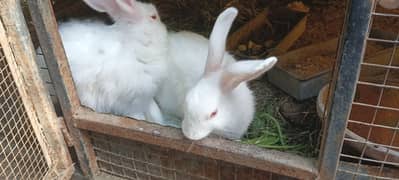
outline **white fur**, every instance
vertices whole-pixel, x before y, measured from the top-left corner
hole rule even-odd
[[[99,11],[103,8],[117,21],[112,25],[108,26],[101,22],[89,21],[73,21],[61,24],[59,29],[69,63],[80,100],[82,104],[98,112],[109,113],[126,116],[138,119],[145,119],[158,122],[163,120],[159,108],[153,99],[166,73],[167,33],[166,28],[159,18],[157,11],[153,5],[137,2],[133,0],[112,0],[107,1],[97,0],[84,0],[95,9]],[[128,2],[134,5],[133,9],[135,14],[128,14],[114,7],[109,8],[108,6],[115,6],[106,3],[116,3],[117,1],[122,2]],[[158,17],[155,20],[150,17],[154,15]],[[132,21],[128,20],[131,15]],[[127,9],[133,7],[124,7]]]
[[[275,63],[277,59],[271,59],[260,62],[257,61],[246,63],[254,66],[238,64],[232,56],[225,52],[225,43],[228,31],[237,13],[236,8],[229,8],[222,13],[218,18],[211,35],[210,42],[204,37],[194,33],[188,32],[169,33],[169,59],[170,59],[168,76],[159,93],[156,98],[163,112],[169,116],[183,119],[182,124],[183,133],[188,139],[197,140],[205,137],[212,132],[231,139],[238,139],[245,133],[254,116],[255,106],[254,98],[251,91],[245,82],[240,82],[230,90],[224,91],[222,86],[235,79],[229,77],[243,77],[249,75],[251,77],[246,77],[242,80],[249,80],[259,75],[272,67]],[[217,114],[213,119],[208,116],[217,108]],[[239,74],[236,76],[232,76],[232,74]]]

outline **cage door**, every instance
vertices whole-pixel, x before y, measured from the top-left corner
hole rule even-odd
[[[33,48],[19,4],[15,1],[1,1],[0,4],[0,179],[69,179],[74,171],[72,163],[61,129],[61,120],[57,119],[54,109],[47,94],[43,83],[39,76],[38,69],[35,63],[35,59]]]

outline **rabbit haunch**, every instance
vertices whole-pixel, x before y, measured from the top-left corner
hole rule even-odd
[[[132,0],[84,0],[88,5],[99,12],[106,12],[115,20],[114,24],[109,26],[101,22],[92,21],[88,20],[84,21],[71,21],[60,25],[59,29],[63,43],[81,103],[86,106],[91,108],[98,112],[127,116],[138,119],[146,119],[158,122],[162,121],[162,115],[157,105],[153,99],[166,73],[165,57],[167,53],[167,29],[158,17],[158,13],[153,5]]]
[[[226,39],[232,23],[237,15],[237,9],[233,8],[228,8],[218,16],[209,40],[197,34],[189,32],[169,33],[169,63],[167,81],[161,86],[161,90],[156,99],[164,113],[168,116],[183,119],[182,124],[183,133],[188,139],[197,140],[205,137],[212,132],[230,139],[238,139],[245,133],[254,116],[255,106],[254,97],[245,82],[255,78],[272,68],[277,61],[275,57],[269,58],[265,60],[253,60],[236,62],[234,58],[225,51]]]

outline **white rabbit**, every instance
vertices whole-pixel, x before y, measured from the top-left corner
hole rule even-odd
[[[84,0],[90,7],[100,12],[106,12],[116,22],[112,25],[106,25],[102,22],[88,21],[73,21],[61,24],[59,29],[69,63],[80,100],[82,104],[93,109],[98,112],[115,114],[140,119],[145,119],[159,123],[163,121],[162,115],[158,106],[154,101],[154,97],[157,92],[166,72],[166,63],[165,58],[167,51],[167,31],[165,25],[161,22],[156,9],[153,5],[132,0]]]
[[[273,67],[277,60],[274,56],[265,60],[252,60],[236,62],[234,58],[229,54],[225,50],[226,39],[230,28],[238,12],[236,8],[228,8],[218,16],[209,40],[197,34],[188,32],[169,33],[169,69],[168,78],[162,86],[161,90],[156,99],[165,115],[183,119],[182,124],[182,130],[184,135],[189,139],[196,140],[203,138],[213,132],[214,133],[230,139],[238,139],[245,133],[254,116],[255,106],[254,97],[245,82],[254,79]]]

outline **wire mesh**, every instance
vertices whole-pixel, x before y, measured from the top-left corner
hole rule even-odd
[[[398,47],[399,41],[399,26],[397,23],[385,28],[383,34],[378,37],[370,33],[366,40],[366,45],[364,48],[364,58],[361,64],[360,75],[357,82],[355,96],[347,124],[346,135],[344,139],[345,146],[340,156],[341,160],[349,161],[355,163],[355,167],[348,169],[341,166],[338,168],[338,172],[346,174],[346,179],[360,179],[364,178],[383,179],[399,179],[399,174],[395,173],[385,174],[387,170],[391,171],[393,169],[398,172],[399,164],[399,51]],[[369,26],[369,32],[378,28],[378,24],[385,21],[395,22],[399,22],[399,10],[388,10],[379,6],[377,0],[374,0],[372,15],[372,20]],[[377,44],[385,48],[380,52],[370,54],[371,44]],[[362,168],[365,164],[376,169],[376,171],[370,172],[364,172]]]
[[[185,180],[189,179],[198,180],[209,180],[213,179],[220,180],[225,179],[234,180],[249,179],[253,180],[270,179],[283,179],[290,180],[291,178],[247,167],[236,165],[229,163],[199,156],[192,154],[152,145],[115,137],[107,135],[90,132],[89,134],[95,153],[97,164],[101,172],[121,178],[126,179],[177,180]]]
[[[0,179],[42,179],[48,171],[49,169],[36,136],[31,125],[21,98],[18,91],[16,83],[15,83],[1,46],[0,47]]]

